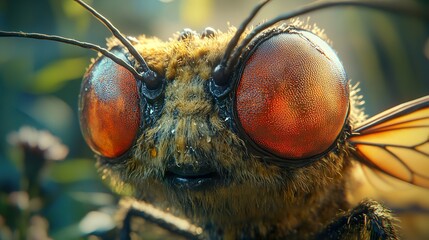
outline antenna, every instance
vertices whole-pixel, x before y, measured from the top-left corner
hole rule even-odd
[[[219,65],[217,65],[213,73],[213,78],[216,84],[222,86],[226,85],[227,81],[227,77],[225,73],[225,68],[227,64],[228,58],[230,55],[232,51],[237,44],[241,36],[250,22],[257,14],[262,7],[267,4],[270,0],[266,0],[256,6],[255,6],[250,14],[242,23],[237,30],[233,37],[229,42],[223,57]]]
[[[14,32],[4,31],[0,31],[0,37],[13,37],[28,38],[53,41],[59,42],[84,48],[96,51],[111,59],[116,63],[124,67],[129,71],[137,78],[141,78],[141,76],[132,66],[116,56],[113,53],[106,49],[94,44],[80,41],[73,39],[63,37],[54,35],[49,35],[37,33]]]
[[[146,62],[143,58],[132,45],[120,32],[111,22],[87,4],[81,0],[74,0],[79,4],[89,11],[92,15],[105,25],[114,36],[125,46],[140,65],[144,73],[138,77],[146,84],[147,88],[153,90],[158,88],[161,86],[162,80],[158,77],[156,73],[149,68]]]
[[[156,73],[150,69],[144,59],[127,39],[120,32],[111,22],[87,4],[81,0],[73,0],[76,2],[87,10],[96,18],[105,25],[114,36],[124,45],[139,64],[142,71],[140,72],[129,64],[114,55],[113,53],[106,49],[94,44],[80,41],[59,36],[36,33],[14,32],[0,31],[0,37],[17,37],[39,39],[60,42],[93,50],[98,52],[111,59],[128,70],[138,79],[144,82],[146,87],[150,90],[156,90],[162,86],[163,78],[158,77]]]

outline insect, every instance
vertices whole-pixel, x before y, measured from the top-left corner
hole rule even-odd
[[[307,12],[341,4],[361,6],[398,12],[427,18],[427,12],[407,6],[355,1],[345,2],[321,2],[278,17],[261,24],[252,29],[247,28],[250,21],[269,1],[261,2],[237,30],[223,33],[207,28],[199,35],[189,30],[183,31],[177,39],[166,42],[143,36],[136,38],[126,38],[106,19],[80,0],[75,0],[105,24],[114,36],[109,40],[107,49],[91,44],[49,35],[0,31],[0,36],[36,38],[63,42],[95,50],[102,54],[89,68],[84,76],[79,99],[80,122],[85,140],[97,156],[97,164],[102,175],[110,180],[116,188],[131,188],[137,201],[147,201],[161,209],[169,209],[177,215],[188,219],[205,229],[201,236],[213,239],[306,238],[350,238],[354,237],[395,239],[398,235],[393,217],[381,204],[368,200],[351,207],[344,194],[353,159],[370,168],[419,186],[429,187],[428,165],[429,155],[429,96],[419,98],[365,120],[356,89],[352,87],[341,62],[322,34],[296,21],[289,25],[280,22]]]

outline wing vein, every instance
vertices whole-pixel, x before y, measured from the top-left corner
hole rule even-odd
[[[422,142],[412,146],[408,146],[396,144],[384,144],[371,142],[357,141],[353,141],[353,145],[356,146],[360,144],[361,145],[367,145],[379,147],[385,148],[383,147],[392,147],[403,148],[413,150],[415,150],[426,155],[425,153],[420,151],[421,150],[415,149],[419,146],[421,146],[428,142],[428,140],[425,140]]]
[[[391,126],[400,125],[398,124],[393,124],[395,125],[391,125],[384,127],[380,128],[371,130],[367,130],[363,133],[367,134],[371,134],[376,133],[386,132],[394,130],[408,129],[419,128],[429,128],[429,125],[423,125],[409,126],[405,127],[391,128]],[[388,129],[384,129],[387,128],[388,126]],[[399,123],[402,124],[404,123]]]
[[[424,187],[429,188],[429,95],[400,105],[377,115],[369,119],[354,129],[353,134],[350,136],[349,141],[355,150],[354,154],[358,160],[368,168],[368,170],[372,169],[376,172],[382,173],[412,184]]]

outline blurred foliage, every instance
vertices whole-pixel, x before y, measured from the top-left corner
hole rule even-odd
[[[73,239],[85,234],[79,229],[79,222],[91,211],[114,207],[117,200],[101,182],[95,170],[93,156],[80,135],[77,112],[77,97],[79,93],[81,76],[90,62],[97,54],[88,50],[51,42],[26,39],[2,38],[0,42],[0,213],[0,233],[5,233],[4,225],[44,226],[47,219],[48,236]],[[429,94],[429,24],[418,19],[353,8],[339,8],[312,13],[310,22],[315,22],[326,31],[344,64],[352,82],[361,82],[362,93],[367,101],[366,109],[372,115],[397,104]],[[137,0],[115,1],[90,0],[86,1],[108,18],[125,34],[156,36],[166,40],[182,29],[189,26],[200,32],[208,25],[225,32],[230,24],[236,26],[246,17],[256,2],[247,0],[234,1],[224,0]],[[110,36],[107,30],[84,10],[71,0],[2,0],[0,4],[0,30],[35,32],[65,36],[104,46],[105,38]],[[60,138],[70,151],[65,161],[52,162],[40,172],[39,188],[43,194],[44,203],[37,210],[30,209],[31,214],[25,213],[29,208],[10,203],[14,199],[16,204],[23,196],[21,191],[27,191],[22,180],[27,178],[23,170],[25,155],[22,148],[7,143],[6,136],[12,131],[16,131],[24,124],[48,130]],[[258,15],[255,23],[271,18],[288,10],[302,5],[310,1],[289,1],[275,0]],[[25,216],[29,219],[16,219],[16,216]],[[20,198],[11,194],[21,192]],[[428,5],[427,0],[420,3]]]

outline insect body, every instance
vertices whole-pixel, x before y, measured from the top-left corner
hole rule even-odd
[[[200,35],[185,30],[177,39],[166,42],[142,36],[130,41],[123,37],[107,20],[98,16],[116,36],[108,41],[108,51],[90,46],[104,54],[93,63],[84,76],[79,101],[80,120],[83,134],[88,144],[97,155],[99,171],[118,188],[129,187],[138,201],[147,201],[162,209],[167,209],[194,222],[205,230],[205,236],[212,239],[307,238],[397,238],[394,220],[387,209],[373,201],[366,201],[351,207],[344,196],[353,158],[375,169],[416,185],[429,187],[428,173],[418,168],[428,165],[429,155],[429,97],[423,97],[365,121],[357,100],[357,90],[350,85],[341,62],[320,33],[298,23],[273,25],[288,15],[260,25],[252,30],[246,30],[247,24],[266,2],[260,4],[238,30],[222,33],[207,29]],[[411,160],[419,158],[422,164],[412,165]],[[413,135],[405,139],[396,136]],[[78,1],[96,15],[95,11]],[[391,164],[401,165],[394,169]],[[36,35],[25,35],[29,37],[41,37]]]

